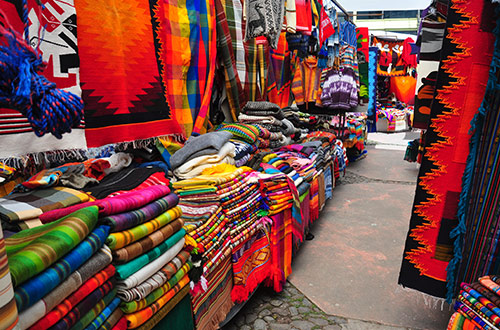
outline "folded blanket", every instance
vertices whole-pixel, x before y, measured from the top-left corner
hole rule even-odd
[[[125,317],[127,320],[128,329],[132,329],[136,328],[144,323],[149,319],[157,312],[184,287],[189,284],[189,278],[187,275],[177,283],[174,287],[152,304],[144,309],[134,313],[125,315]]]
[[[142,239],[136,242],[126,246],[120,249],[113,251],[114,261],[116,263],[124,263],[129,261],[139,256],[144,254],[168,239],[171,236],[176,233],[183,227],[184,223],[183,219],[177,219]]]
[[[271,116],[255,115],[251,115],[241,114],[238,116],[238,120],[242,123],[256,123],[269,124],[273,125],[280,126],[282,125],[282,121],[275,118],[275,117]]]
[[[261,113],[262,112],[266,112],[275,114],[280,113],[282,113],[280,107],[276,104],[270,102],[262,101],[250,101],[245,104],[241,111],[246,114],[247,114],[252,111]]]
[[[183,250],[174,258],[166,265],[156,273],[145,281],[139,285],[129,290],[120,290],[118,294],[124,302],[130,302],[134,300],[139,300],[143,299],[152,292],[166,283],[179,271],[184,264],[189,260],[190,256],[189,252]]]
[[[126,330],[128,328],[127,323],[127,321],[124,315],[120,319],[112,329],[113,330]]]
[[[96,274],[81,285],[78,289],[56,306],[42,318],[32,326],[34,329],[45,330],[55,324],[65,316],[79,303],[86,297],[114,276],[115,272],[115,267],[109,264],[106,268]]]
[[[109,330],[114,329],[114,328],[123,316],[123,313],[120,308],[116,308],[113,312],[105,321],[98,330]],[[125,324],[126,326],[126,321]]]
[[[181,179],[185,179],[190,178],[197,176],[202,173],[204,169],[212,166],[217,164],[224,163],[234,164],[235,150],[234,144],[228,142],[224,144],[217,154],[207,155],[194,158],[190,160],[176,168],[173,172],[175,176]]]
[[[106,245],[79,268],[74,272],[63,282],[43,298],[19,315],[19,321],[18,325],[20,329],[26,329],[45,316],[50,311],[54,308],[81,286],[81,285],[110,264],[112,259],[111,251]],[[54,323],[58,321],[61,318],[57,318]],[[33,328],[37,329],[40,327],[35,327]]]
[[[236,123],[225,123],[217,126],[217,131],[226,131],[231,132],[235,139],[239,139],[252,144],[256,142],[259,135],[259,131],[255,126],[250,124]]]
[[[130,229],[120,232],[111,233],[106,241],[106,244],[113,250],[121,248],[129,244],[139,240],[144,237],[150,234],[181,216],[181,209],[177,206],[171,209],[170,209],[159,216],[152,220]]]
[[[18,323],[18,312],[16,306],[11,278],[7,262],[7,255],[4,246],[4,238],[1,224],[0,226],[0,263],[1,267],[0,278],[0,313],[1,317],[0,322],[0,329],[13,329]],[[9,168],[0,163],[0,173],[5,167],[7,172],[8,173],[12,173]]]
[[[163,285],[159,287],[142,299],[138,301],[134,301],[123,303],[120,307],[124,313],[129,314],[143,309],[150,305],[161,297],[165,294],[171,289],[182,279],[185,277],[192,267],[191,261],[189,261],[180,268],[174,276]]]
[[[178,241],[172,246],[160,255],[155,258],[153,254],[154,259],[141,268],[135,268],[130,267],[126,268],[122,268],[122,274],[128,271],[127,273],[131,272],[135,270],[132,274],[125,279],[120,281],[118,288],[121,290],[131,289],[131,288],[136,286],[143,282],[157,272],[169,262],[182,250],[185,240],[183,236],[179,241]],[[155,251],[149,251],[152,252],[157,252]]]
[[[134,189],[152,175],[159,172],[164,172],[164,170],[158,167],[152,167],[150,168],[127,168],[115,173],[113,173],[107,176],[98,184],[94,186],[87,187],[84,191],[90,194],[97,199],[102,199],[109,196],[109,195],[118,191]]]
[[[120,304],[120,299],[116,297],[102,310],[102,312],[84,329],[87,330],[95,330],[99,329],[112,313],[117,309],[119,304]]]
[[[14,193],[3,198],[0,198],[0,219],[6,222],[13,222],[34,219],[38,218],[44,213],[49,211],[66,207],[76,204],[87,202],[89,200],[89,196],[79,191],[70,188],[62,187],[52,187],[54,188],[41,189],[23,193]]]
[[[216,154],[222,147],[222,146],[228,142],[232,135],[227,132],[212,132],[195,137],[190,137],[183,147],[172,155],[170,159],[171,169],[175,169],[191,159],[208,154]]]
[[[43,223],[49,223],[82,208],[95,205],[99,207],[99,215],[103,217],[108,215],[121,213],[139,208],[170,193],[169,187],[161,185],[154,185],[138,191],[133,191],[117,196],[91,202],[84,203],[70,207],[68,207],[46,212],[39,217]]]
[[[99,312],[105,307],[102,304],[102,299],[107,296],[109,300],[110,302],[116,295],[116,291],[114,288],[114,279],[110,279],[101,286],[88,295],[81,301],[70,311],[52,327],[49,329],[54,330],[68,330],[71,328],[81,319],[95,307],[100,303],[102,308]],[[85,326],[92,321],[95,317],[91,318]],[[110,298],[108,296],[112,295]]]
[[[71,328],[71,330],[84,330],[100,313],[116,299],[116,290],[114,289],[100,300],[93,308],[79,319]]]
[[[150,220],[156,217],[177,205],[179,199],[176,194],[171,193],[140,208],[132,211],[111,215],[100,219],[101,222],[111,227],[111,232],[122,231],[131,228]]]
[[[54,264],[35,277],[32,278],[15,289],[15,297],[18,311],[22,311],[31,306],[55,288],[71,274],[75,271],[95,253],[99,249],[103,246],[105,240],[109,233],[109,226],[98,226],[77,246]]]
[[[15,287],[41,272],[71,250],[83,240],[95,226],[97,222],[97,207],[89,207],[73,213],[62,219],[55,226],[49,225],[50,230],[39,235],[37,234],[42,230],[27,230],[14,235],[5,240],[8,257],[9,266],[12,277],[14,287]],[[22,246],[20,250],[16,245]]]

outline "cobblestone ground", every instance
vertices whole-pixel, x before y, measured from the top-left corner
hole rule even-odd
[[[349,319],[325,314],[291,284],[287,282],[284,289],[281,293],[275,293],[271,289],[260,287],[232,320],[221,329],[223,330],[401,330],[410,328],[405,328],[386,326],[375,323]]]

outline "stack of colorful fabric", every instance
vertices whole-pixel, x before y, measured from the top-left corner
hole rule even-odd
[[[450,320],[447,329],[451,330],[474,329],[496,329],[500,324],[500,279],[496,276],[486,276],[479,278],[479,281],[472,284],[461,283],[460,287],[461,289],[454,306],[455,311]]]
[[[18,329],[46,329],[50,327],[54,329],[68,329],[72,327],[82,329],[92,324],[99,327],[109,314],[117,308],[119,300],[116,296],[114,276],[115,270],[111,263],[111,253],[104,243],[109,233],[109,226],[103,225],[97,226],[98,209],[95,205],[77,211],[54,222],[32,229],[25,230],[5,240],[8,260],[13,282],[17,307],[20,313]]]
[[[222,131],[217,131],[188,139],[183,147],[174,153],[170,159],[170,164],[176,177],[180,179],[190,179],[200,174],[204,169],[214,165],[223,163],[234,164],[235,150],[235,145],[229,142],[232,135],[230,132]]]
[[[117,293],[122,302],[120,306],[129,329],[144,326],[150,328],[160,321],[160,317],[152,317],[158,313],[164,316],[175,306],[175,302],[181,301],[187,293],[187,289],[181,290],[190,282],[187,273],[191,269],[191,265],[189,252],[183,250],[185,241],[184,221],[180,218],[182,212],[178,205],[178,196],[170,191],[169,187],[159,186],[163,191],[159,198],[149,198],[147,202],[139,207],[130,207],[122,212],[110,214],[100,220],[111,227],[111,232],[105,243],[111,248],[113,255],[113,263],[116,267]],[[106,199],[110,204],[123,199],[123,195]],[[137,197],[144,196],[144,191],[137,191]]]

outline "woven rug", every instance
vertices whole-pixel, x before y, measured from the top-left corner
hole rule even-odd
[[[461,180],[469,151],[469,124],[483,99],[493,48],[493,39],[491,19],[492,9],[482,1],[474,2],[462,0],[451,0],[447,24],[447,33],[443,42],[442,59],[437,82],[437,95],[431,109],[430,122],[426,137],[426,149],[420,170],[410,225],[399,280],[399,284],[439,297],[444,297],[446,292],[446,268],[452,256],[453,242],[450,238],[450,232],[457,224],[457,208],[461,187]]]
[[[28,0],[28,11],[30,44],[35,47],[40,43],[39,49],[47,66],[42,74],[49,80],[56,83],[57,87],[71,92],[79,96],[82,94],[79,84],[79,67],[76,22],[76,15],[73,0],[65,1],[39,0],[41,1]],[[28,122],[27,118],[16,110],[0,108],[0,158],[7,158],[41,152],[69,149],[86,149],[86,141],[82,125],[63,136],[60,140],[49,134],[39,138],[35,135]],[[9,22],[17,32],[23,34],[24,24],[22,20],[22,1],[11,1],[1,0],[0,9],[7,15]],[[43,33],[39,33],[40,27],[46,27]],[[44,5],[43,9],[38,3]]]
[[[454,252],[454,257],[448,270],[448,298],[453,299],[458,290],[458,285],[463,282],[470,283],[479,277],[488,274],[498,274],[500,270],[499,247],[497,243],[500,235],[498,216],[500,209],[500,197],[498,190],[500,179],[500,124],[498,72],[500,55],[500,29],[498,25],[495,34],[497,38],[495,45],[495,52],[490,71],[490,77],[486,94],[480,109],[472,123],[472,127],[475,131],[471,141],[471,149],[466,170],[463,177],[463,188],[459,205],[458,214],[460,224],[452,234],[458,237]]]
[[[372,46],[377,46],[380,50],[380,57],[378,61],[377,70],[377,74],[380,76],[389,77],[402,76],[406,74],[406,70],[405,65],[402,58],[400,54],[395,51],[396,48],[402,48],[403,45],[403,41],[396,41],[392,39],[386,39],[378,37],[372,37]]]
[[[160,77],[161,65],[155,55],[161,46],[156,43],[153,36],[150,8],[148,2],[134,3],[125,1],[113,2],[106,1],[76,0],[75,7],[78,14],[78,34],[82,93],[85,104],[86,138],[89,147],[97,147],[107,144],[138,140],[164,135],[180,135],[182,132],[176,118],[175,110],[166,100],[167,90]]]

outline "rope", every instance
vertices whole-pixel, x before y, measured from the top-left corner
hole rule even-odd
[[[51,133],[57,138],[62,138],[62,134],[70,132],[73,125],[78,125],[83,115],[83,102],[81,98],[71,93],[56,88],[56,84],[48,80],[40,74],[46,66],[40,54],[35,50],[20,36],[13,31],[0,26],[0,36],[4,36],[7,41],[6,45],[0,45],[0,107],[11,108],[18,110],[27,118],[36,135],[40,137],[47,133]],[[25,37],[29,36],[25,27]]]

